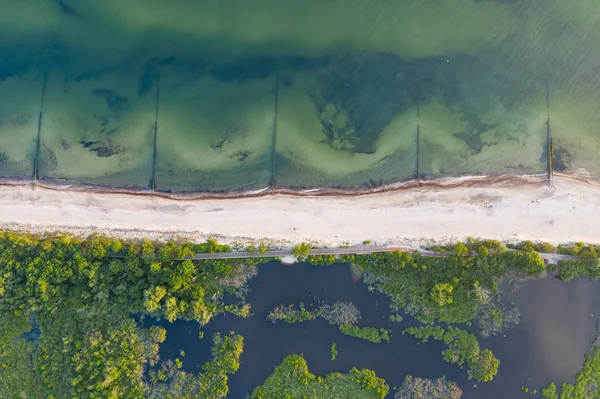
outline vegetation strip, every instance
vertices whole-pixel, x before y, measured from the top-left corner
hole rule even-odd
[[[226,312],[245,317],[249,315],[249,305],[244,303],[245,283],[256,271],[256,264],[266,259],[249,260],[183,261],[172,260],[197,252],[230,250],[213,241],[203,244],[155,244],[151,242],[127,243],[103,237],[76,238],[65,236],[43,237],[0,231],[0,350],[0,364],[3,370],[0,374],[0,393],[2,397],[41,397],[177,398],[183,391],[205,399],[223,398],[227,393],[227,375],[236,371],[242,348],[242,337],[234,334],[214,337],[213,359],[196,375],[179,370],[180,364],[161,360],[157,357],[159,344],[165,339],[165,331],[162,327],[142,328],[132,314],[164,318],[170,321],[178,319],[195,320],[203,326],[218,314]],[[108,251],[125,252],[127,257],[120,259],[104,257]],[[227,292],[239,299],[226,305],[222,299]],[[160,368],[156,373],[145,373],[155,366]]]
[[[271,258],[193,260],[194,253],[231,253],[231,247],[210,240],[202,244],[180,243],[127,242],[100,236],[91,236],[85,239],[60,235],[46,236],[0,231],[0,396],[5,397],[207,398],[216,399],[227,396],[227,377],[237,371],[244,338],[234,333],[213,336],[212,357],[197,374],[182,371],[182,359],[163,360],[158,357],[159,346],[165,339],[166,329],[157,326],[145,327],[139,322],[145,317],[159,317],[171,322],[179,319],[194,320],[203,326],[222,312],[248,318],[251,308],[245,301],[248,280],[257,273],[257,265]],[[483,382],[490,381],[498,371],[499,361],[489,350],[481,348],[474,334],[449,324],[473,325],[481,336],[494,335],[519,321],[518,309],[501,301],[499,285],[511,288],[555,269],[546,266],[538,250],[557,252],[568,258],[557,265],[558,277],[566,281],[577,276],[600,277],[599,246],[575,243],[554,248],[542,243],[521,242],[511,251],[495,240],[468,240],[462,243],[432,248],[442,256],[430,257],[415,253],[392,251],[373,254],[307,255],[307,262],[323,268],[335,262],[349,262],[370,288],[388,296],[391,301],[391,320],[401,320],[400,311],[410,315],[424,325],[405,330],[424,342],[431,337],[443,342],[449,347],[442,353],[446,361],[468,369],[469,377]],[[369,398],[384,397],[390,389],[373,371],[352,369],[349,374],[334,373],[322,378],[309,373],[303,358],[294,355],[287,358],[263,384],[252,393],[254,398],[278,398],[296,394],[329,398],[344,397]],[[358,326],[360,311],[349,301],[310,307],[291,305],[276,307],[266,318],[271,321],[300,322],[320,317],[337,326],[343,333],[376,342],[389,341],[389,330]],[[574,385],[564,384],[560,386],[560,398],[584,398],[597,387],[600,353],[597,339]],[[448,382],[447,389],[439,382],[412,377],[396,393],[397,399],[410,392],[446,392],[447,397],[458,397],[460,389]],[[556,385],[550,384],[541,392],[549,399],[558,396]],[[296,251],[300,257],[313,249],[304,245]],[[330,347],[332,360],[338,355],[335,344]],[[267,248],[261,246],[260,255],[269,254]],[[232,300],[224,301],[225,295],[230,295]]]
[[[382,328],[379,329],[371,327],[364,327],[348,325],[339,325],[338,328],[341,333],[345,335],[352,336],[361,339],[369,341],[375,343],[380,343],[384,341],[388,343],[390,342],[390,330]]]

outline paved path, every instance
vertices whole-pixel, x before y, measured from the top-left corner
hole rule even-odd
[[[399,251],[411,253],[418,251],[422,256],[437,257],[447,257],[450,255],[431,251],[418,250],[414,248],[398,246],[355,246],[357,247],[335,248],[311,249],[309,255],[344,255],[353,254],[360,255],[386,252]],[[293,256],[291,248],[258,253],[260,252],[251,253],[243,251],[219,253],[199,253],[194,256],[193,260],[220,259],[254,258],[265,257],[276,257]],[[549,263],[554,264],[561,260],[576,259],[579,257],[567,255],[548,253],[540,253],[541,257]]]
[[[337,255],[358,254],[356,255],[371,254],[381,252],[386,252],[399,251],[412,253],[416,250],[413,248],[397,246],[358,246],[354,247],[334,248],[311,249],[309,255]],[[259,252],[251,253],[245,251],[217,253],[199,253],[194,256],[193,260],[216,259],[254,258],[263,257],[275,257],[292,256],[293,248],[270,251],[264,253]],[[429,251],[418,251],[425,256],[433,256],[440,257],[449,255],[441,254]]]
[[[423,256],[432,257],[447,257],[451,255],[432,251],[418,250],[414,248],[399,246],[372,246],[361,246],[338,248],[329,248],[311,249],[308,255],[347,255],[351,254],[360,255],[365,255],[377,253],[398,251],[412,253],[416,251]],[[214,253],[196,253],[192,259],[197,260],[224,259],[263,258],[281,257],[294,256],[292,248],[261,252],[250,253],[246,251],[241,251]],[[580,257],[567,255],[550,253],[540,253],[541,258],[551,264],[555,264],[562,260],[575,259]],[[106,256],[116,258],[124,258],[125,255],[110,253]],[[507,249],[510,251],[517,251],[519,250]]]

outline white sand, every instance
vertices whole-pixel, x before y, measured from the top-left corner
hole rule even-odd
[[[184,201],[153,197],[52,190],[22,186],[0,186],[0,227],[32,231],[61,230],[84,235],[96,231],[128,237],[172,238],[178,236],[197,241],[214,235],[224,242],[244,244],[249,239],[266,238],[281,246],[306,240],[331,245],[338,245],[346,241],[352,244],[370,240],[379,244],[394,243],[420,246],[431,240],[441,242],[469,237],[491,238],[507,241],[531,239],[556,243],[573,241],[600,242],[600,187],[590,184],[565,178],[556,178],[553,189],[544,184],[528,185],[492,185],[485,187],[424,188],[351,197],[300,197],[281,195],[252,198],[196,200]]]

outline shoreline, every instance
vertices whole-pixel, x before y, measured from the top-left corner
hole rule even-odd
[[[419,248],[430,244],[461,240],[467,237],[497,239],[505,242],[529,240],[547,241],[555,244],[576,241],[600,244],[600,230],[593,216],[600,213],[600,185],[575,177],[555,174],[553,187],[548,187],[545,175],[489,178],[474,177],[432,182],[418,186],[390,187],[386,190],[356,193],[263,193],[242,197],[167,198],[151,193],[138,194],[51,188],[38,183],[34,189],[32,182],[0,185],[0,228],[41,233],[61,231],[79,235],[97,233],[133,239],[146,237],[155,240],[183,239],[194,242],[205,241],[209,236],[239,249],[263,239],[274,247],[290,246],[305,241],[321,246],[357,245],[368,239],[377,245],[404,245]]]
[[[350,188],[346,189],[327,187],[300,189],[296,188],[274,188],[266,187],[254,190],[242,191],[237,190],[218,192],[174,192],[146,189],[141,189],[137,187],[119,187],[97,186],[85,184],[59,184],[51,181],[23,179],[16,179],[0,178],[0,187],[13,186],[38,188],[46,190],[103,194],[120,194],[134,196],[141,196],[162,198],[181,201],[192,201],[210,199],[234,199],[281,195],[304,197],[339,197],[355,197],[383,193],[433,187],[448,188],[464,186],[484,186],[496,184],[536,184],[548,182],[547,173],[519,175],[515,174],[489,175],[469,175],[457,177],[444,177],[427,180],[421,179],[393,182],[370,188]],[[561,175],[568,178],[578,179],[594,184],[600,183],[572,175]]]

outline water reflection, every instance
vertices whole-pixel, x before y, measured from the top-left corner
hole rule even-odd
[[[335,371],[346,372],[352,367],[373,369],[392,386],[401,384],[406,374],[429,378],[445,377],[459,383],[467,398],[527,398],[531,395],[521,391],[520,386],[540,387],[552,380],[558,382],[574,380],[574,375],[581,367],[595,329],[598,316],[592,314],[598,307],[600,296],[599,283],[578,279],[565,283],[552,277],[537,280],[526,285],[516,292],[505,294],[505,301],[515,301],[522,314],[520,325],[488,339],[480,339],[482,347],[490,348],[501,361],[499,373],[491,383],[476,384],[466,379],[466,372],[443,361],[440,353],[445,347],[435,340],[419,346],[412,337],[400,335],[403,329],[416,323],[407,315],[399,325],[388,322],[389,302],[379,294],[369,291],[364,283],[353,281],[349,265],[335,265],[329,268],[312,267],[306,264],[284,265],[272,262],[261,266],[248,298],[253,310],[253,316],[248,319],[220,316],[204,329],[207,338],[198,341],[198,324],[185,322],[164,323],[168,330],[167,339],[161,348],[161,357],[177,357],[181,348],[185,351],[184,369],[195,373],[208,358],[211,344],[210,337],[215,332],[227,333],[232,330],[245,336],[245,347],[241,359],[241,368],[230,380],[230,398],[241,398],[264,380],[288,353],[303,353],[312,372],[320,376]],[[343,335],[333,326],[321,319],[301,324],[272,324],[265,321],[266,313],[276,305],[303,302],[308,305],[320,301],[352,301],[362,313],[361,325],[390,328],[392,332],[391,344],[374,344]],[[335,341],[339,354],[335,361],[331,361],[329,347]]]

